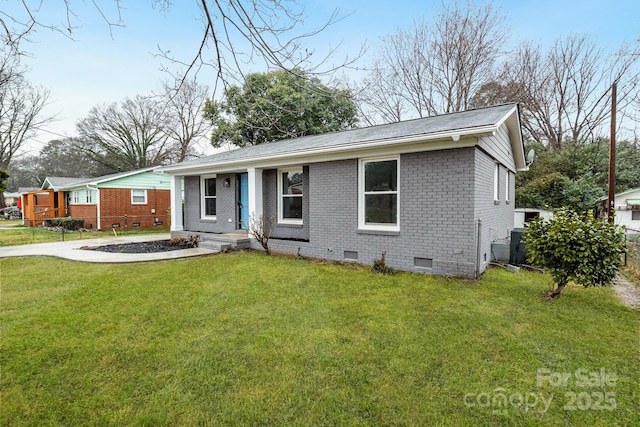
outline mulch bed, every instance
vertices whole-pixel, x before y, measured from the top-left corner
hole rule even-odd
[[[180,245],[182,244],[170,244],[168,240],[162,240],[160,241],[155,241],[135,243],[121,244],[108,245],[96,247],[85,247],[84,249],[115,253],[151,253],[171,251],[187,249],[194,247],[188,244]]]

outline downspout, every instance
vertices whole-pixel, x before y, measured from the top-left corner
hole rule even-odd
[[[476,239],[477,245],[476,263],[475,280],[479,279],[480,275],[482,246],[482,220],[478,218],[477,223],[477,241]]]
[[[92,188],[88,183],[86,187],[89,191],[94,190],[96,191],[96,217],[97,215],[96,222],[96,229],[99,230],[101,229],[101,225],[100,204],[100,193],[99,188],[95,187],[96,188]]]

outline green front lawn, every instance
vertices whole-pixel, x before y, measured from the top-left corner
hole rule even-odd
[[[46,229],[39,227],[25,227],[22,225],[0,230],[0,247],[27,244],[66,241],[108,237],[115,237],[113,231],[86,231],[80,232],[76,231],[72,232],[68,231],[63,233]],[[150,234],[169,233],[169,228],[155,228],[151,229],[138,229],[128,230],[126,234],[128,235]],[[126,235],[122,230],[116,230],[117,236]]]
[[[542,296],[551,285],[549,277],[540,274],[490,269],[479,282],[411,274],[375,275],[363,267],[337,265],[245,252],[178,261],[127,265],[99,265],[46,258],[0,259],[1,311],[1,375],[0,425],[175,425],[405,425],[633,425],[639,420],[638,312],[619,305],[610,289],[566,288],[559,300],[546,303]]]

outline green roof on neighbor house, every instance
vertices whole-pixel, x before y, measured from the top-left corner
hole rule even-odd
[[[87,178],[46,177],[41,188],[42,189],[52,189],[56,191],[65,191],[88,186],[99,188],[144,188],[149,189],[153,188],[162,189],[170,189],[170,183],[169,176],[161,173],[155,172],[153,167],[148,168],[112,174],[99,177]]]
[[[514,146],[514,155],[518,169],[526,169],[523,140],[517,103],[503,105],[441,115],[381,125],[302,137],[240,148],[232,151],[219,153],[159,168],[157,170],[172,173],[185,173],[209,166],[238,164],[274,158],[301,158],[328,153],[348,153],[360,148],[372,146],[391,146],[405,144],[409,142],[427,142],[447,139],[454,146],[459,141],[467,136],[476,137],[493,133],[505,123]]]

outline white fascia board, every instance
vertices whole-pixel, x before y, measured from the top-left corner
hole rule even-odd
[[[387,155],[468,147],[477,145],[480,137],[491,134],[497,130],[496,126],[491,125],[480,128],[443,132],[435,134],[414,136],[389,140],[370,141],[313,150],[299,150],[265,157],[246,159],[240,159],[222,162],[184,166],[170,166],[162,168],[162,172],[173,175],[195,175],[208,172],[214,169],[220,173],[244,170],[249,166],[259,168],[272,168],[295,164],[303,164],[317,162],[341,160],[365,156]]]
[[[501,120],[497,124],[497,128],[504,124],[506,125],[508,130],[516,165],[516,171],[526,171],[530,169],[527,167],[525,156],[524,141],[522,133],[519,113],[517,103],[509,112],[505,114]]]

